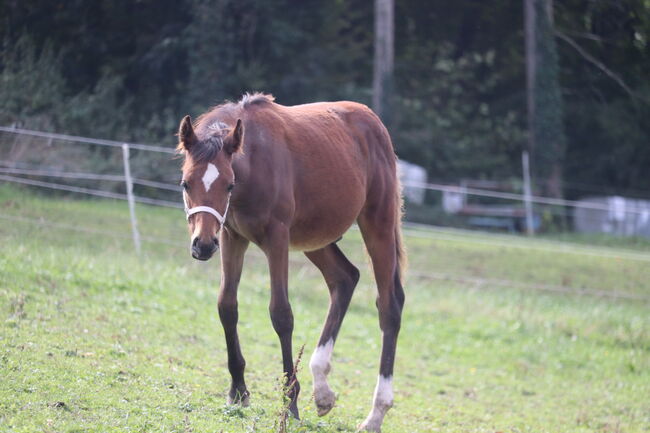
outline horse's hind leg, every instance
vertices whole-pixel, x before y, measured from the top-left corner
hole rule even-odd
[[[391,203],[380,203],[380,205],[366,208],[359,217],[358,221],[372,264],[378,291],[378,296],[376,302],[379,314],[379,321],[382,334],[382,346],[379,375],[374,395],[373,407],[367,418],[360,426],[361,430],[379,432],[385,415],[392,406],[393,402],[392,380],[397,338],[400,329],[402,308],[404,303],[404,294],[399,275],[398,249],[399,214]]]
[[[342,322],[347,310],[354,290],[359,278],[359,271],[345,256],[336,244],[331,244],[321,249],[304,254],[316,265],[323,275],[330,293],[330,304],[327,316],[317,347],[311,357],[310,364],[314,382],[314,398],[319,417],[327,414],[335,404],[335,395],[328,385],[326,378],[330,370],[330,360],[334,344]]]

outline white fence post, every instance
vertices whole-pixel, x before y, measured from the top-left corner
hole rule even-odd
[[[133,185],[130,168],[129,155],[129,145],[125,143],[122,145],[124,169],[126,187],[126,191],[130,214],[131,223],[133,240],[137,254],[140,254],[141,248],[140,236],[138,231],[135,210],[135,202],[133,192]]]
[[[526,220],[526,231],[528,235],[534,235],[534,226],[532,204],[532,197],[529,160],[529,156],[528,151],[524,150],[522,153],[522,160],[524,183],[524,197]]]

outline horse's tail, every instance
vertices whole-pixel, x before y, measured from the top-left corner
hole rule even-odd
[[[395,277],[401,284],[407,269],[408,263],[406,251],[402,237],[402,222],[404,203],[402,193],[402,187],[399,179],[399,175],[396,176],[395,210],[396,214],[395,221],[395,242],[397,265]]]

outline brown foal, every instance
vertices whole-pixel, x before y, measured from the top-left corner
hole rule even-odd
[[[379,118],[366,106],[351,102],[324,102],[287,107],[277,104],[270,95],[248,94],[236,103],[225,103],[202,115],[194,126],[187,115],[180,124],[178,149],[185,157],[182,182],[184,199],[191,237],[191,254],[195,259],[208,260],[221,245],[221,286],[218,299],[218,310],[225,334],[232,383],[228,396],[229,403],[248,405],[249,395],[244,378],[245,363],[237,333],[238,312],[237,293],[245,252],[250,242],[256,244],[267,256],[271,281],[270,318],[280,340],[284,371],[287,381],[293,380],[292,333],[294,324],[288,293],[288,249],[302,250],[322,273],[330,293],[329,311],[317,346],[309,362],[314,380],[314,397],[319,415],[325,415],[334,407],[335,397],[326,380],[333,348],[360,273],[335,244],[353,223],[357,222],[372,262],[378,293],[376,304],[383,338],[379,373],[372,409],[360,429],[379,432],[384,416],[393,403],[392,382],[394,360],[404,298],[402,271],[406,259],[401,240],[401,193],[396,171],[396,159],[389,134]],[[291,413],[298,418],[297,398],[301,387],[296,380],[289,392]]]

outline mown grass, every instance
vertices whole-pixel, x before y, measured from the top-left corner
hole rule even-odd
[[[200,264],[188,256],[185,224],[180,211],[137,207],[144,238],[171,240],[171,244],[145,241],[141,258],[132,252],[126,206],[119,202],[53,199],[4,186],[0,191],[0,289],[0,431],[266,432],[275,430],[282,404],[279,383],[281,364],[279,346],[268,317],[268,274],[263,259],[251,248],[240,287],[240,336],[247,361],[247,381],[252,394],[250,408],[227,407],[224,399],[229,382],[223,336],[215,308],[219,277],[218,260]],[[649,250],[635,245],[636,256],[625,256],[620,241],[613,247],[564,249],[551,241],[427,231],[424,237],[406,236],[413,274],[435,274],[439,279],[411,277],[406,285],[407,298],[395,372],[395,405],[385,421],[384,432],[650,432],[650,285]],[[330,383],[339,396],[336,408],[325,418],[318,418],[310,400],[311,376],[305,368],[299,374],[303,390],[300,402],[302,422],[290,424],[289,431],[352,432],[369,411],[378,365],[380,339],[374,302],[375,291],[357,231],[351,230],[342,241],[342,247],[363,273],[335,350]],[[317,271],[300,254],[292,253],[290,291],[295,317],[294,348],[304,345],[307,356],[313,351],[328,304],[327,290]],[[646,297],[635,301],[530,290],[531,283],[624,292]],[[49,227],[50,223],[122,234],[110,236]],[[479,285],[443,279],[447,277],[470,276],[487,280]],[[507,278],[509,288],[491,282]],[[19,216],[41,222],[8,220]]]

